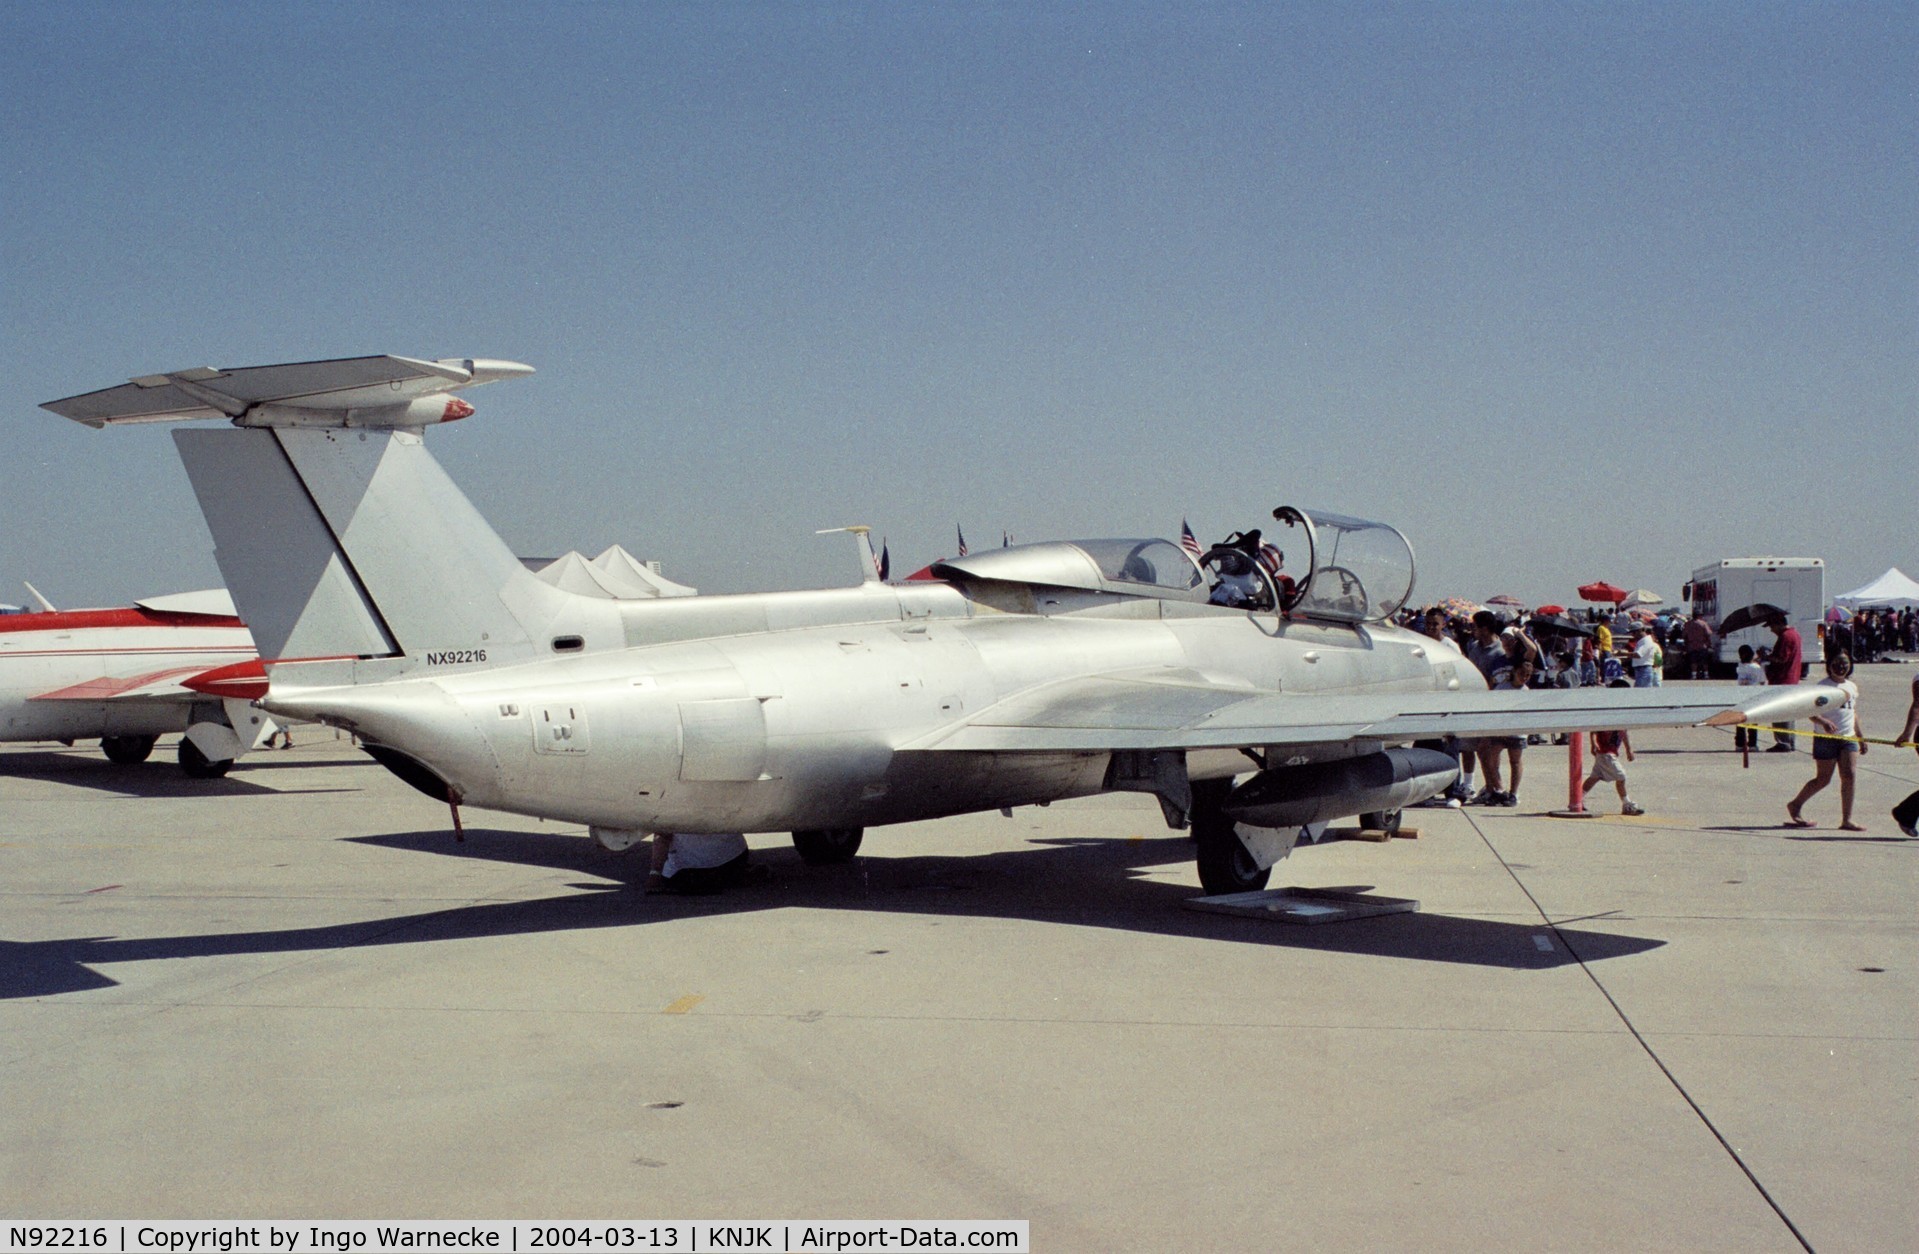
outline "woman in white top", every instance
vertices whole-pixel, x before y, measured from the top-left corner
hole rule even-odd
[[[1801,810],[1806,801],[1828,785],[1836,769],[1840,779],[1841,811],[1840,831],[1862,832],[1867,829],[1852,820],[1856,756],[1868,751],[1859,715],[1859,689],[1851,679],[1852,663],[1848,653],[1840,649],[1826,658],[1827,677],[1820,684],[1839,689],[1846,697],[1838,708],[1812,717],[1816,729],[1827,734],[1815,739],[1813,753],[1816,774],[1787,805],[1788,827],[1809,828],[1817,825],[1802,816]]]

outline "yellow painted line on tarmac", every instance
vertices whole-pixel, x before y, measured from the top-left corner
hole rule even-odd
[[[688,1013],[705,999],[703,995],[695,994],[688,994],[677,999],[664,1008],[661,1014],[682,1015]]]

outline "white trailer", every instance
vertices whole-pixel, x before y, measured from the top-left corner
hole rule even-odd
[[[1739,645],[1751,645],[1755,651],[1773,646],[1776,638],[1765,624],[1765,613],[1753,607],[1769,606],[1781,609],[1801,636],[1806,670],[1824,662],[1821,628],[1825,607],[1825,566],[1822,558],[1764,557],[1727,558],[1695,570],[1682,592],[1691,605],[1715,630],[1717,668],[1728,669],[1737,663]],[[1721,626],[1731,620],[1736,628],[1728,633]]]

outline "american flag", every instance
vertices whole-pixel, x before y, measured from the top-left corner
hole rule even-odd
[[[956,524],[957,546],[957,557],[964,557],[968,556],[970,551],[963,534],[963,531]]]
[[[1261,543],[1258,554],[1258,562],[1271,574],[1278,574],[1283,562],[1283,553],[1274,545],[1267,543]]]
[[[890,573],[890,556],[886,542],[883,537],[882,548],[875,561],[877,577],[882,582],[887,581]]]
[[[1179,543],[1180,547],[1195,559],[1202,557],[1202,548],[1186,519],[1182,518],[1181,532]]]

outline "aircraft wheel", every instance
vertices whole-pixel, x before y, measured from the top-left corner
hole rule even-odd
[[[1403,820],[1403,811],[1398,809],[1388,811],[1363,813],[1358,817],[1362,828],[1385,831],[1390,835],[1397,835]]]
[[[1207,895],[1257,891],[1266,887],[1270,876],[1270,868],[1260,868],[1236,834],[1234,821],[1221,813],[1197,806],[1190,821],[1197,848],[1197,866],[1201,886]]]
[[[830,865],[848,862],[857,854],[863,838],[863,827],[792,832],[793,843],[803,862],[809,865]]]
[[[233,764],[233,759],[212,760],[208,758],[188,739],[183,738],[180,743],[178,757],[179,765],[185,774],[194,779],[211,779],[225,776]]]
[[[102,738],[101,748],[105,756],[114,763],[125,765],[139,764],[147,760],[153,750],[157,738],[152,736],[129,735]]]

